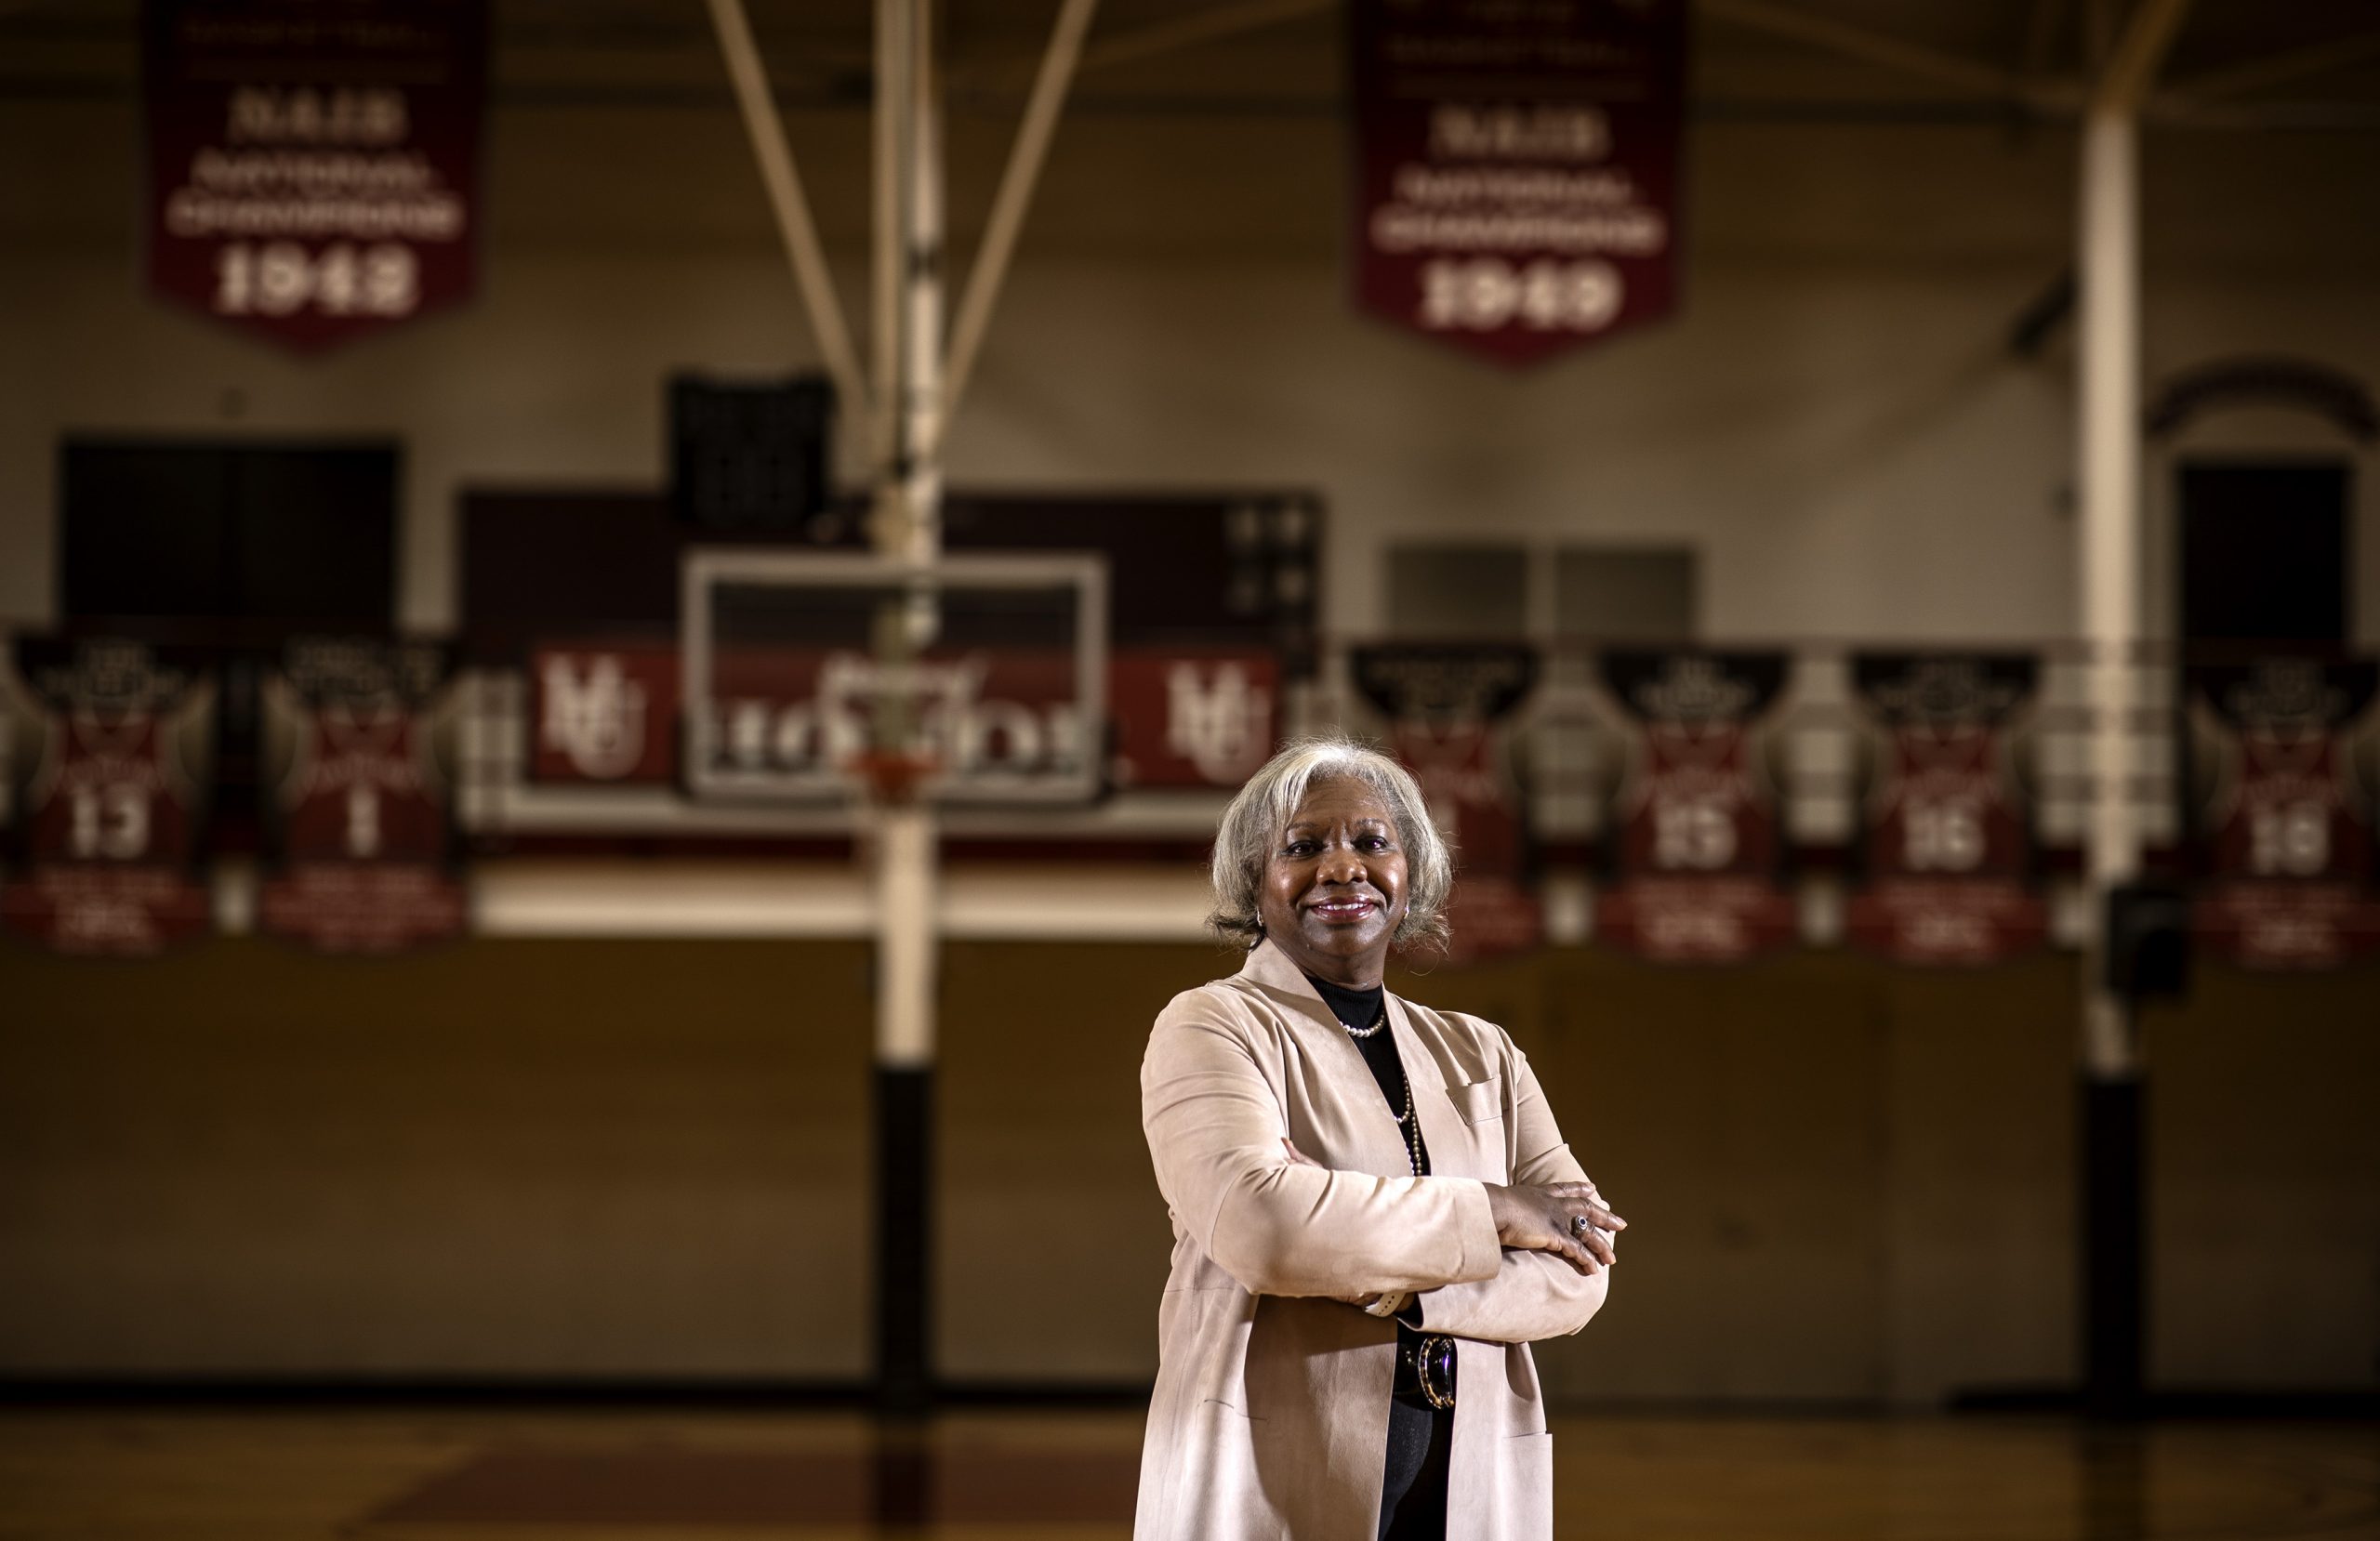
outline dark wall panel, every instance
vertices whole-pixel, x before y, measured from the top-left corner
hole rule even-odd
[[[850,1377],[866,1370],[868,1318],[870,950],[853,942],[483,941],[398,961],[321,958],[230,939],[148,964],[92,964],[0,948],[0,1375]],[[1840,954],[1792,955],[1734,970],[1668,969],[1579,948],[1474,968],[1397,974],[1401,992],[1506,1023],[1530,1056],[1584,1163],[1634,1222],[1608,1309],[1583,1335],[1540,1350],[1549,1391],[1582,1401],[1936,1401],[1958,1388],[2054,1385],[2073,1373],[2073,960],[2056,955],[1975,973],[1917,973]],[[1231,970],[1236,960],[1208,944],[963,943],[944,953],[936,1340],[945,1372],[980,1382],[1130,1382],[1151,1375],[1169,1231],[1138,1125],[1137,1071],[1150,1020],[1174,992]],[[2203,970],[2192,1003],[2150,1017],[2154,1369],[2168,1384],[2367,1387],[2380,1380],[2380,1127],[2361,1111],[2380,1079],[2368,973],[2286,979]]]
[[[2162,1385],[2238,1390],[2373,1390],[2380,1385],[2380,970],[2368,966],[2324,976],[2255,974],[2212,965],[2199,968],[2189,1002],[2155,1010],[2148,1017],[2150,1269],[2156,1283],[2149,1330],[2149,1374]]]
[[[386,962],[314,957],[262,942],[228,940],[139,966],[60,960],[9,946],[0,961],[0,1375],[850,1376],[866,1367],[868,953],[847,942],[484,941]]]

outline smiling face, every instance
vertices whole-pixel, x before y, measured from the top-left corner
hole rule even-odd
[[[1308,974],[1351,989],[1379,986],[1392,936],[1406,912],[1407,860],[1390,806],[1363,783],[1344,777],[1314,782],[1276,842],[1267,862],[1258,907],[1265,935]]]

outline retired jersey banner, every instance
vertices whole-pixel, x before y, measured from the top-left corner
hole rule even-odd
[[[148,152],[148,280],[155,293],[302,350],[324,349],[469,297],[475,285],[475,233],[488,23],[484,0],[148,0],[144,15],[144,88]]]
[[[1447,914],[1452,929],[1447,956],[1457,964],[1527,950],[1543,940],[1542,906],[1535,889],[1524,796],[1511,774],[1509,721],[1536,684],[1540,660],[1526,644],[1381,644],[1355,649],[1349,665],[1356,689],[1390,720],[1390,750],[1413,774],[1454,852],[1457,876]]]
[[[1676,305],[1680,153],[1686,86],[1687,0],[1543,0],[1518,6],[1490,0],[1350,0],[1355,163],[1353,240],[1357,302],[1369,312],[1509,365],[1532,364],[1617,331],[1667,316]]]
[[[60,952],[121,956],[149,955],[212,929],[212,902],[193,865],[205,803],[204,768],[212,701],[212,687],[197,669],[134,641],[24,639],[16,648],[17,671],[41,718],[19,753],[32,766],[20,813],[17,861],[0,886],[0,922]]]
[[[288,644],[272,692],[273,736],[280,776],[269,817],[277,865],[260,886],[258,929],[324,951],[383,953],[458,936],[468,921],[464,891],[452,868],[449,784],[434,749],[432,729],[450,673],[444,651],[436,645],[363,639],[300,638]]]
[[[1785,945],[1798,935],[1798,908],[1780,882],[1783,856],[1780,801],[1770,768],[1773,719],[1791,664],[1779,652],[1613,650],[1598,657],[1601,682],[1621,715],[1630,746],[1612,827],[1612,882],[1596,897],[1596,935],[1624,949],[1661,962],[1734,962]]]
[[[2193,931],[2207,950],[2247,966],[2267,968],[2323,968],[2380,951],[2380,902],[2373,896],[2376,744],[2373,710],[2380,663],[2277,659],[2255,664],[2188,668],[2200,863],[2203,879],[2194,908]]]
[[[2029,802],[2017,767],[2027,718],[2035,699],[2039,667],[2027,654],[1855,653],[1851,667],[1866,743],[1863,770],[1869,790],[1862,844],[1864,881],[1848,901],[1845,931],[1854,944],[1900,962],[1938,965],[1995,963],[2046,942],[2046,908],[2033,886]]]

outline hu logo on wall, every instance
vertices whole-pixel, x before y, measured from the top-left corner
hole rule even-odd
[[[276,866],[259,889],[258,929],[328,952],[387,952],[462,934],[468,918],[464,892],[452,869],[448,778],[435,751],[434,730],[448,678],[446,654],[437,645],[341,638],[301,638],[288,644],[271,697],[271,744],[280,773],[270,816]]]
[[[1183,787],[1236,786],[1271,757],[1278,738],[1280,672],[1277,655],[1256,649],[1136,649],[1117,650],[1108,660],[1109,717],[1117,744],[1110,777],[1118,786]]]
[[[144,13],[144,92],[149,158],[148,278],[159,295],[304,350],[322,349],[468,298],[475,284],[478,161],[488,20],[484,0],[148,0]]]
[[[1845,931],[1854,943],[1898,961],[1929,964],[1989,963],[2040,946],[2047,940],[2045,906],[2030,886],[2032,853],[2027,801],[2016,766],[2036,687],[2037,665],[2029,655],[1861,653],[1853,658],[1854,687],[1864,722],[1863,778],[1869,787],[1863,844],[1864,883],[1849,901]]]
[[[1602,682],[1625,721],[1630,746],[1614,823],[1613,881],[1597,898],[1596,934],[1627,950],[1662,961],[1737,961],[1790,943],[1798,933],[1798,909],[1779,883],[1783,856],[1777,780],[1772,770],[1773,719],[1790,662],[1783,652],[1614,650],[1599,656]]]
[[[2274,659],[2246,665],[2194,666],[2188,671],[2193,732],[2189,784],[2197,793],[2197,835],[2204,881],[2194,907],[2193,930],[2209,951],[2254,968],[2325,968],[2380,950],[2380,902],[2374,901],[2374,783],[2380,764],[2373,711],[2380,663]]]
[[[143,956],[210,930],[211,900],[193,865],[205,807],[213,688],[193,667],[133,640],[94,639],[70,643],[26,639],[17,645],[17,671],[39,713],[16,757],[31,770],[22,790],[15,868],[0,886],[0,921],[63,953]]]
[[[675,746],[681,686],[679,654],[674,643],[543,644],[530,650],[530,683],[534,742],[530,774],[536,781],[668,785],[676,780]]]
[[[1354,252],[1357,302],[1371,313],[1511,365],[1535,363],[1614,332],[1667,316],[1676,299],[1675,231],[1685,86],[1687,0],[1541,0],[1528,5],[1485,5],[1474,0],[1352,0],[1349,9],[1356,149]]]
[[[1523,644],[1384,644],[1355,649],[1349,666],[1357,690],[1390,720],[1391,751],[1412,772],[1454,852],[1458,873],[1448,913],[1453,929],[1447,955],[1458,963],[1526,950],[1540,943],[1543,932],[1542,906],[1536,890],[1523,794],[1510,772],[1511,721],[1536,684],[1540,662],[1535,650]]]

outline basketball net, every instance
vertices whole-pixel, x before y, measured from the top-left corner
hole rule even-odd
[[[854,777],[867,802],[879,809],[907,808],[918,802],[924,782],[941,768],[939,757],[930,748],[925,721],[926,695],[934,686],[934,671],[924,665],[920,656],[938,628],[939,616],[930,588],[920,584],[897,601],[885,605],[876,617],[874,643],[877,664],[864,686],[872,697],[870,744],[846,761],[846,772]]]

